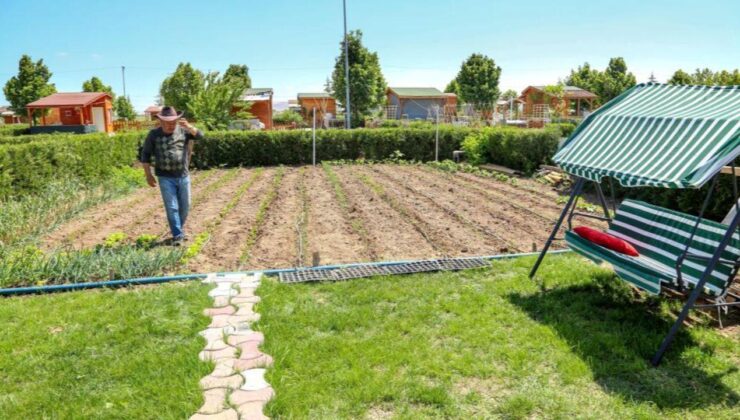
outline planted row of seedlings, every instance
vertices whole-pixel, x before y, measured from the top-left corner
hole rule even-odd
[[[249,230],[238,260],[238,270],[242,270],[249,263],[252,256],[251,252],[258,239],[262,232],[264,222],[266,217],[278,194],[278,190],[285,173],[285,167],[280,167],[276,172],[272,181],[271,187],[261,202],[253,223]]]

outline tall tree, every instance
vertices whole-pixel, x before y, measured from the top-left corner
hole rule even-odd
[[[732,71],[724,70],[715,72],[707,68],[702,69],[696,69],[691,75],[680,69],[676,71],[668,81],[669,84],[680,85],[701,85],[714,86],[712,85],[725,86],[740,85],[740,70],[736,69]]]
[[[372,110],[382,105],[385,99],[386,82],[382,74],[377,53],[369,51],[362,43],[362,31],[354,30],[347,34],[348,47],[350,104],[352,124],[355,127],[364,122],[364,118],[370,114]],[[332,77],[333,97],[344,106],[346,101],[345,94],[346,85],[344,65],[344,40],[340,43],[341,51],[336,60]]]
[[[456,79],[452,79],[445,88],[444,91],[446,93],[453,93],[459,97],[461,95],[460,90],[460,86]]]
[[[479,111],[490,112],[493,108],[500,94],[499,87],[499,80],[501,73],[501,68],[496,65],[494,60],[484,55],[475,53],[462,63],[461,68],[455,80],[459,86],[460,96],[463,101],[473,104]]]
[[[231,64],[223,75],[224,80],[234,79],[235,80],[239,80],[242,85],[245,86],[245,89],[252,87],[252,83],[251,79],[249,75],[249,70],[247,65],[243,65]]]
[[[249,103],[238,101],[246,88],[244,79],[238,78],[231,78],[219,77],[219,72],[211,72],[204,76],[204,87],[188,101],[187,110],[191,116],[211,130],[227,128],[230,122],[236,119],[244,119],[252,117],[248,112],[242,111],[236,114],[232,113],[232,108],[236,106],[244,110],[249,108]]]
[[[572,70],[569,76],[564,81],[566,85],[578,87],[597,94],[600,89],[601,77],[601,73],[597,70],[592,68],[588,62],[585,62],[582,66],[578,66],[577,70]]]
[[[507,90],[501,94],[500,98],[503,100],[507,100],[516,99],[520,96],[518,92],[512,89]]]
[[[10,78],[6,83],[3,89],[5,96],[10,103],[10,108],[16,113],[20,115],[25,115],[26,111],[25,106],[29,103],[56,92],[55,84],[49,83],[52,74],[44,63],[42,58],[35,63],[29,55],[24,55],[19,59],[18,70],[18,74]]]
[[[115,101],[115,105],[116,113],[119,118],[124,120],[131,121],[136,119],[136,113],[130,101],[127,97],[123,96],[119,96]]]
[[[83,92],[105,92],[111,95],[113,110],[116,111],[117,109],[117,105],[116,96],[113,92],[111,86],[104,84],[100,78],[94,76],[89,80],[83,81],[82,88]]]
[[[164,100],[164,104],[168,106],[173,106],[177,109],[189,112],[189,107],[190,101],[204,89],[205,79],[204,73],[192,67],[190,63],[180,63],[174,73],[165,79],[162,83],[160,89],[160,94]]]
[[[627,66],[625,60],[621,57],[610,58],[608,66],[602,75],[601,87],[597,93],[600,97],[603,103],[607,102],[619,95],[623,92],[636,84],[636,78],[634,74],[627,71]]]

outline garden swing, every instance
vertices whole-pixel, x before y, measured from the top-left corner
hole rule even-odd
[[[692,308],[707,307],[725,308],[740,305],[740,297],[730,294],[729,289],[740,265],[739,202],[735,161],[740,153],[740,87],[676,86],[649,83],[637,85],[606,104],[587,118],[567,140],[552,159],[574,179],[571,194],[530,274],[532,279],[553,240],[563,239],[572,250],[598,263],[608,262],[620,278],[652,294],[659,294],[663,288],[691,291],[687,301],[650,363],[657,366]],[[712,181],[698,217],[627,198],[610,214],[600,183],[604,177],[608,178],[614,204],[613,179],[625,187],[698,188]],[[584,239],[572,230],[572,219],[577,216],[591,217],[609,222],[608,234],[633,246],[637,255],[628,255]],[[720,173],[732,173],[735,202],[723,224],[703,218]],[[576,212],[577,201],[587,182],[593,182],[604,216]],[[555,237],[567,216],[567,229],[564,238]],[[704,305],[694,305],[702,295],[715,303]],[[727,303],[726,296],[733,296],[737,301]]]

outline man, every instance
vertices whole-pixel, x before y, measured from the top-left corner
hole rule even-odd
[[[141,153],[141,157],[147,181],[150,187],[155,187],[158,182],[172,236],[172,244],[179,247],[187,237],[184,231],[184,226],[189,212],[191,191],[190,187],[189,166],[193,140],[203,139],[203,133],[182,117],[182,113],[178,113],[174,107],[165,106],[157,116],[160,121],[160,127],[150,130],[144,142]],[[152,157],[154,161],[156,180],[151,171]]]

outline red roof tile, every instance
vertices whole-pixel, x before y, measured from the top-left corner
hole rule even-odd
[[[56,93],[40,99],[31,103],[27,104],[26,108],[54,107],[67,106],[86,106],[106,96],[110,98],[109,94],[105,92],[81,92],[79,93]]]

